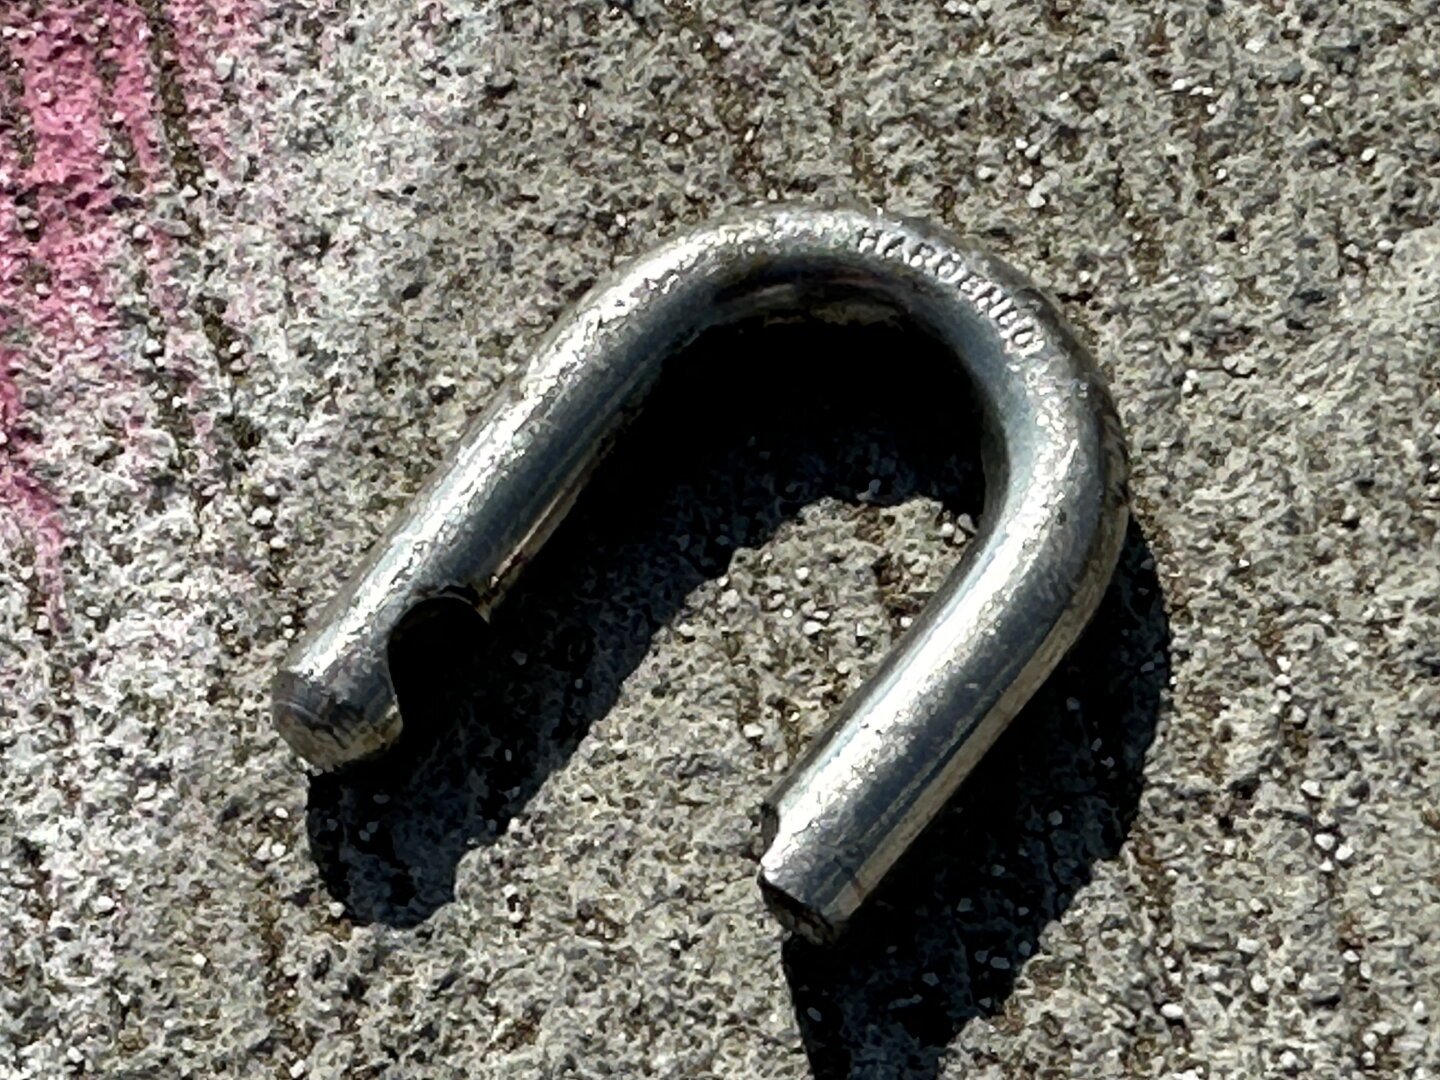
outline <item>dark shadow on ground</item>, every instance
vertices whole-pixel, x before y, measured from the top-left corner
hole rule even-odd
[[[736,547],[757,547],[807,505],[826,497],[842,500],[860,521],[916,497],[934,498],[951,514],[978,516],[983,497],[971,394],[933,341],[885,326],[841,329],[798,323],[716,331],[674,360],[648,407],[489,624],[458,602],[441,602],[415,614],[392,646],[392,669],[408,726],[400,747],[378,764],[312,780],[307,820],[311,849],[326,887],[356,921],[414,927],[452,899],[456,866],[467,850],[493,840],[615,701],[624,682],[697,585],[723,574]],[[1168,675],[1164,606],[1143,538],[1132,528],[1122,572],[1097,623],[951,807],[904,861],[858,932],[832,951],[789,944],[784,959],[815,1076],[830,1080],[868,1064],[893,1063],[884,1075],[932,1077],[947,1043],[971,1016],[998,1007],[1041,928],[1065,909],[1096,860],[1114,855],[1135,812],[1142,765]],[[895,596],[892,620],[918,609],[917,597]]]

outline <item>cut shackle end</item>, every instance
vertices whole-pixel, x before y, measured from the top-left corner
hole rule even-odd
[[[272,685],[272,722],[285,741],[295,752],[320,771],[331,771],[380,756],[398,741],[403,725],[398,705],[393,699],[385,702],[368,717],[365,709],[344,702],[318,680],[291,669],[284,669],[277,675]]]
[[[762,842],[764,846],[757,879],[766,907],[783,928],[817,944],[828,944],[838,939],[865,898],[865,894],[839,861],[828,859],[825,851],[806,853],[795,848],[783,834],[779,805],[784,789],[783,784],[761,806]]]

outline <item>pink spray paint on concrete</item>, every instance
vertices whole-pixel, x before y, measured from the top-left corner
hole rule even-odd
[[[58,500],[34,475],[33,460],[44,455],[44,436],[22,412],[27,390],[36,390],[50,413],[82,405],[83,391],[74,375],[94,363],[109,368],[107,337],[113,326],[106,269],[114,240],[107,213],[112,199],[102,157],[104,137],[101,82],[86,35],[86,10],[72,6],[49,9],[17,26],[13,11],[5,22],[10,58],[21,70],[20,106],[28,122],[28,132],[6,131],[0,164],[11,200],[29,199],[35,221],[32,236],[17,228],[7,234],[13,245],[0,286],[0,371],[8,389],[4,432],[8,451],[0,497],[7,512],[7,533],[17,533],[33,543],[40,587],[54,607],[59,605],[64,537]],[[20,139],[29,136],[30,161],[23,161]],[[23,430],[35,432],[23,446],[17,438]]]
[[[138,253],[145,265],[151,299],[168,325],[183,318],[168,270],[174,240],[160,231],[130,232],[133,217],[117,212],[116,195],[124,186],[115,139],[122,135],[138,170],[145,217],[156,184],[171,171],[164,154],[148,21],[131,0],[74,0],[41,4],[27,13],[6,4],[0,11],[0,42],[19,73],[19,101],[6,101],[9,115],[21,114],[21,122],[0,131],[0,389],[0,541],[30,543],[35,553],[37,580],[53,617],[60,616],[66,527],[58,496],[38,477],[48,459],[45,425],[94,423],[96,417],[139,423],[144,401],[131,360],[123,354],[115,305],[117,276]],[[195,120],[189,134],[205,155],[207,171],[230,172],[217,57],[236,59],[254,46],[255,11],[247,0],[170,0],[161,13],[173,29],[178,75]],[[26,204],[33,221],[21,216]]]
[[[205,158],[207,169],[232,180],[238,162],[225,105],[223,87],[236,63],[254,50],[257,19],[255,0],[170,0],[165,9],[173,31],[181,82],[186,101],[187,120],[192,138]]]

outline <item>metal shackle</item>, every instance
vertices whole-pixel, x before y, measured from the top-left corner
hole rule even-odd
[[[927,224],[868,211],[780,205],[736,214],[666,242],[596,285],[543,339],[530,366],[477,420],[287,657],[273,687],[273,720],[290,747],[322,770],[378,755],[397,739],[402,725],[387,664],[389,638],[406,613],[426,598],[459,592],[488,613],[561,520],[618,430],[657,381],[665,360],[710,328],[748,317],[805,313],[832,320],[885,316],[910,323],[938,340],[966,377],[979,401],[986,494],[979,535],[901,640],[765,802],[760,885],[770,908],[787,927],[817,941],[837,935],[1059,661],[1096,609],[1116,565],[1126,525],[1126,458],[1119,423],[1094,361],[1053,307],[1025,278],[983,249]]]

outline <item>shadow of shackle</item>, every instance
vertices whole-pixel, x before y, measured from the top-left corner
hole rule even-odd
[[[978,516],[984,496],[971,394],[934,342],[916,333],[883,326],[836,328],[801,322],[713,331],[673,360],[644,410],[488,624],[459,601],[433,601],[414,612],[391,645],[391,670],[407,723],[403,740],[382,762],[312,779],[306,816],[311,850],[325,886],[355,922],[414,927],[453,898],[456,866],[470,848],[492,842],[618,698],[622,685],[698,586],[724,574],[735,549],[759,547],[809,504],[826,497],[853,504],[858,519],[916,498],[934,499],[952,514]],[[1097,862],[1115,855],[1136,812],[1143,763],[1168,681],[1168,622],[1146,541],[1132,523],[1115,582],[1081,642],[910,853],[837,948],[787,942],[783,960],[812,1070],[823,1080],[878,1066],[882,1075],[933,1077],[949,1042],[969,1018],[999,1008],[1045,925],[1062,914]],[[890,596],[892,622],[920,610],[921,597]]]

